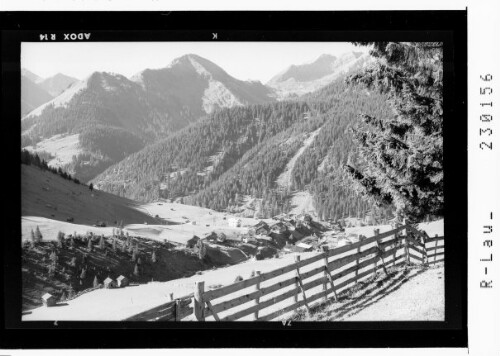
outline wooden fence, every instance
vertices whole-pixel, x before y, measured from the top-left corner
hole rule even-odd
[[[193,308],[189,306],[192,302],[193,295],[189,295],[178,299],[172,300],[169,302],[156,307],[128,318],[124,321],[179,321],[184,318],[185,318],[193,313]],[[173,299],[172,294],[171,295],[171,299]]]
[[[433,264],[444,260],[444,237],[435,236],[431,238],[408,224],[381,234],[376,229],[373,236],[352,244],[330,250],[324,248],[322,253],[303,260],[297,255],[294,263],[266,273],[257,272],[254,277],[212,290],[205,291],[204,281],[195,283],[194,293],[126,319],[130,321],[176,321],[189,317],[193,320],[203,321],[207,320],[224,321],[249,320],[268,321],[304,306],[309,310],[313,302],[319,301],[322,297],[325,301],[333,297],[336,301],[338,293],[353,286],[360,281],[373,276],[380,269],[387,275],[387,267],[413,263],[422,264]]]

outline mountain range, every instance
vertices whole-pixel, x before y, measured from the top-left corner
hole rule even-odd
[[[29,75],[21,75],[21,115],[25,115],[40,106],[44,104],[53,99],[53,96],[45,90],[34,81],[37,77]]]
[[[96,72],[81,81],[64,75],[57,75],[49,80],[23,75],[28,80],[51,85],[51,91],[70,85],[60,94],[22,117],[22,147],[36,152],[54,166],[60,166],[83,181],[91,181],[100,189],[133,199],[147,201],[163,198],[174,199],[219,210],[250,205],[261,214],[266,215],[289,208],[295,192],[307,192],[319,207],[325,194],[342,198],[353,194],[343,188],[329,188],[328,184],[338,180],[340,173],[331,175],[348,159],[355,160],[351,141],[343,136],[356,120],[355,108],[370,107],[386,115],[384,99],[366,92],[347,88],[342,78],[369,65],[370,56],[352,51],[341,56],[322,55],[316,61],[302,65],[293,65],[273,78],[265,85],[257,81],[241,81],[231,76],[216,64],[197,55],[189,54],[178,58],[162,69],[146,69],[129,78],[116,73]],[[361,209],[362,201],[354,196],[334,211]],[[328,145],[335,145],[339,150],[333,150]]]
[[[329,54],[323,54],[314,61],[309,63],[298,65],[292,65],[285,70],[275,76],[266,84],[274,89],[279,97],[283,97],[298,96],[318,90],[330,83],[337,78],[349,72],[360,70],[370,64],[372,59],[368,54],[360,52],[349,52],[337,57]]]

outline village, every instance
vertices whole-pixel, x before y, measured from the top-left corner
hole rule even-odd
[[[183,239],[159,238],[169,235],[161,234],[152,238],[143,232],[163,225],[138,224],[131,226],[111,228],[111,235],[89,231],[84,234],[73,233],[65,236],[63,232],[58,232],[57,241],[51,241],[52,245],[46,251],[50,251],[48,271],[44,279],[58,276],[70,285],[69,289],[63,288],[55,292],[42,292],[40,302],[48,308],[101,288],[106,289],[120,288],[155,281],[164,281],[196,274],[202,274],[202,270],[222,268],[247,261],[255,261],[267,259],[279,259],[286,255],[308,252],[320,252],[323,248],[334,249],[360,241],[374,233],[373,225],[366,225],[375,222],[369,215],[364,219],[350,218],[335,221],[315,221],[310,213],[282,214],[269,219],[260,220],[241,218],[223,213],[209,211],[207,216],[217,223],[211,227],[198,213],[199,221],[182,216],[180,221],[171,217],[168,227],[190,227],[199,233],[188,236],[188,232],[183,233]],[[40,233],[37,225],[35,237],[24,241],[24,249],[32,254],[33,248],[40,248],[40,240],[36,239]],[[177,269],[171,265],[173,255],[183,256],[182,273],[169,273],[168,268]],[[155,203],[165,211],[175,211],[171,204]],[[93,228],[109,229],[104,222],[98,221]],[[384,231],[391,229],[391,225],[384,221],[385,225],[377,225]],[[68,267],[59,257],[64,252],[73,254],[64,258]],[[118,260],[110,266],[108,262],[114,258]],[[76,253],[80,247],[81,254]],[[389,222],[394,226],[394,220]]]

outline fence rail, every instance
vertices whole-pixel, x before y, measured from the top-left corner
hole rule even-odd
[[[204,291],[204,282],[196,282],[193,294],[174,300],[128,318],[127,321],[178,321],[188,317],[201,321],[211,318],[217,321],[234,321],[253,316],[253,320],[272,320],[283,314],[304,306],[309,310],[312,303],[322,298],[326,300],[332,296],[336,299],[339,292],[351,287],[361,280],[376,274],[380,269],[387,275],[387,267],[411,263],[433,264],[444,260],[444,236],[431,237],[409,225],[404,225],[381,234],[376,229],[373,236],[353,244],[330,250],[325,247],[322,253],[303,260],[296,256],[296,262],[266,273],[255,272],[257,276],[212,290]],[[271,284],[264,283],[272,280],[277,280]]]

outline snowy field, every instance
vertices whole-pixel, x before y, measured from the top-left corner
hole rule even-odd
[[[48,241],[56,241],[58,232],[61,231],[67,235],[75,233],[82,235],[85,235],[88,231],[99,235],[103,234],[107,236],[112,235],[112,227],[96,227],[85,225],[74,224],[41,217],[26,216],[21,218],[21,223],[22,241],[31,240],[31,230],[35,231],[36,227],[38,226],[43,236],[43,240]]]
[[[246,234],[251,226],[257,224],[260,220],[249,218],[241,218],[241,227],[230,226],[230,221],[234,216],[199,207],[174,203],[157,202],[139,206],[138,209],[152,216],[157,216],[168,221],[168,225],[136,224],[129,224],[124,226],[124,232],[128,232],[132,235],[147,238],[158,241],[167,241],[183,244],[195,235],[201,238],[213,232],[218,233],[222,232],[230,239],[235,239],[241,234]],[[55,240],[59,231],[72,235],[75,231],[79,234],[84,234],[88,231],[97,234],[111,235],[113,227],[107,227],[103,228],[76,224],[41,217],[25,216],[21,218],[22,232],[22,240],[29,240],[31,229],[35,230],[38,225],[45,240]],[[264,219],[269,223],[274,220]]]
[[[290,214],[298,214],[307,213],[311,215],[315,220],[317,216],[315,207],[314,209],[313,199],[312,195],[307,191],[300,191],[293,194],[291,202],[291,207]]]
[[[81,91],[87,88],[87,79],[82,81],[78,81],[74,83],[67,89],[61,93],[61,94],[50,101],[38,107],[34,110],[27,114],[23,119],[28,117],[35,116],[39,116],[47,106],[54,106],[55,108],[60,107],[66,107],[73,97],[75,95]]]
[[[150,309],[167,302],[169,293],[174,293],[174,297],[181,297],[193,293],[195,281],[205,281],[205,290],[215,289],[223,285],[233,284],[238,275],[245,279],[249,278],[254,271],[268,272],[293,263],[296,254],[289,254],[277,259],[271,259],[259,261],[246,261],[240,264],[221,269],[204,272],[200,275],[164,282],[155,282],[144,285],[129,287],[121,289],[102,289],[86,294],[67,302],[69,305],[53,308],[42,307],[33,310],[31,314],[23,316],[23,320],[121,320],[143,311]],[[213,305],[247,294],[256,290],[254,285],[212,301]],[[259,315],[265,315],[283,308],[293,303],[293,298],[288,298],[263,310]],[[295,271],[288,273],[261,283],[261,287],[266,287],[295,276]],[[255,301],[251,301],[219,314],[220,318],[248,308],[253,305]],[[294,288],[293,285],[269,294],[261,298],[261,302],[273,298]],[[321,260],[301,268],[302,273],[321,266],[325,263]],[[307,290],[308,296],[322,292],[322,285]],[[314,256],[316,252],[299,254],[302,260]],[[302,281],[307,283],[322,276],[318,274]],[[345,280],[352,277],[352,274],[336,280],[337,284]],[[361,272],[370,270],[374,267],[370,265],[360,270]],[[240,320],[253,320],[253,315],[248,315]],[[334,257],[338,259],[354,251],[350,251]],[[343,269],[353,266],[354,262],[343,267]],[[282,317],[289,315],[293,311],[281,316]],[[192,320],[192,315],[185,320]],[[207,321],[213,320],[212,317],[208,317]],[[366,245],[363,250],[372,246]],[[402,255],[402,250],[398,255]]]
[[[35,147],[29,146],[24,148],[32,153],[43,152],[47,152],[56,158],[51,159],[47,164],[52,167],[58,168],[72,162],[73,156],[78,156],[82,151],[79,142],[79,134],[72,135],[56,135],[48,139],[46,139],[36,144]]]

